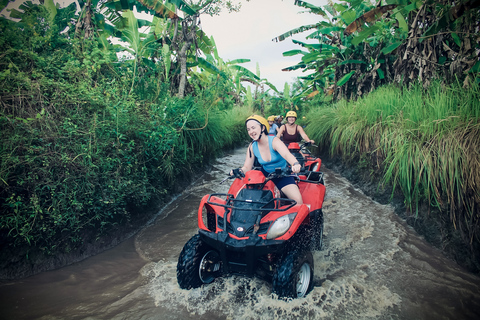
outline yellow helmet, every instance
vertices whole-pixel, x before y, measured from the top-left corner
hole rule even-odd
[[[290,117],[294,117],[297,118],[297,113],[294,111],[289,111],[288,113],[287,111],[286,118]]]
[[[250,120],[254,120],[258,122],[266,127],[266,129],[267,135],[270,129],[270,126],[267,120],[261,116],[257,115],[252,115],[246,119],[245,123],[249,121]]]
[[[276,116],[272,115],[270,116],[269,116],[267,120],[270,121],[275,121],[275,117]]]

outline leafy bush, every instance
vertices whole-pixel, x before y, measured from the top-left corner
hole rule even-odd
[[[141,79],[132,87],[130,67],[131,61],[120,62],[96,40],[79,40],[61,36],[54,30],[48,35],[27,28],[35,28],[35,23],[16,24],[2,18],[0,24],[2,35],[0,42],[6,64],[0,64],[0,128],[2,132],[0,152],[0,199],[2,214],[0,218],[0,242],[4,248],[28,248],[40,251],[47,255],[76,250],[86,241],[92,241],[128,224],[139,217],[138,208],[153,203],[174,190],[175,185],[203,166],[224,148],[233,146],[246,138],[245,130],[238,130],[251,110],[244,108],[234,108],[233,103],[219,99],[216,93],[219,88],[205,89],[200,96],[181,99],[170,96],[168,84],[155,79],[155,74],[163,71],[160,63],[157,70],[145,68]],[[40,10],[35,17],[41,17],[47,13]],[[26,28],[26,33],[21,32],[20,28]]]

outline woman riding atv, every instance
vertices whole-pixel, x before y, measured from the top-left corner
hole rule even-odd
[[[269,134],[269,135],[274,136],[276,136],[278,131],[278,126],[275,122],[275,117],[274,115],[270,115],[267,120],[270,127]]]
[[[278,131],[277,136],[280,139],[287,145],[292,142],[299,142],[303,138],[307,142],[314,143],[314,140],[310,140],[301,126],[295,124],[297,117],[296,111],[288,111],[286,117],[287,123],[281,126]]]
[[[269,125],[266,119],[257,115],[252,115],[246,119],[246,126],[248,134],[253,140],[247,150],[245,162],[242,167],[231,171],[230,175],[251,170],[254,164],[254,158],[256,157],[261,165],[262,172],[266,177],[270,173],[274,172],[276,168],[285,168],[288,162],[291,166],[293,174],[301,171],[301,165],[288,149],[282,141],[276,137],[268,135],[269,129]],[[292,176],[282,178],[272,179],[275,185],[289,198],[294,200],[299,204],[303,204],[301,193]]]

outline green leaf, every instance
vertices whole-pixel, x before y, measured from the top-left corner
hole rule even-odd
[[[197,12],[188,5],[185,1],[181,0],[165,0],[165,4],[170,3],[171,3],[175,4],[178,9],[188,14],[189,15],[195,15]]]
[[[252,61],[249,59],[237,59],[229,61],[228,62],[227,64],[233,64],[246,63]]]
[[[232,65],[231,68],[232,69],[239,71],[244,76],[248,77],[252,79],[259,80],[257,81],[262,80],[258,76],[246,68],[242,66],[236,65]]]
[[[287,67],[282,69],[282,71],[292,71],[305,68],[308,66],[305,64],[298,64],[293,66]]]
[[[355,70],[350,71],[348,74],[347,74],[342,77],[337,83],[337,86],[341,86],[347,82],[355,72]]]
[[[295,0],[294,5],[295,5],[309,9],[311,13],[318,14],[324,17],[327,17],[327,14],[323,11],[321,7],[315,6],[309,3],[299,0]]]
[[[321,53],[317,51],[318,52],[314,52],[304,55],[302,58],[302,62],[307,63],[309,63],[313,61],[316,61]]]
[[[304,54],[302,55],[308,54],[307,52],[297,49],[295,50],[291,50],[283,53],[282,55],[285,56],[293,56],[299,54]]]
[[[173,11],[161,1],[155,0],[138,0],[140,3],[149,9],[155,11],[155,16],[162,18],[168,18],[173,19],[178,17],[174,11]],[[166,3],[169,1],[165,2]]]
[[[308,30],[316,28],[318,24],[314,24],[312,25],[307,25],[299,27],[300,28],[293,29],[272,39],[272,41],[278,42],[282,41],[291,36]]]
[[[380,69],[378,69],[376,70],[378,74],[380,79],[384,79],[384,72]]]
[[[404,32],[408,32],[408,26],[403,15],[399,12],[395,15],[395,16],[398,22],[399,26],[400,29]]]
[[[353,10],[349,10],[341,13],[341,15],[343,19],[345,24],[348,25],[354,21],[355,21],[356,17],[356,12]]]
[[[198,57],[198,66],[199,66],[204,69],[204,70],[213,74],[219,74],[223,77],[226,77],[224,73],[222,72],[215,66],[201,57]]]
[[[10,0],[0,0],[0,11],[1,11],[7,6],[10,1]],[[13,1],[15,0],[12,0]]]
[[[360,32],[357,37],[352,38],[351,43],[356,46],[359,44],[369,36],[378,30],[379,30],[380,26],[376,25],[373,26],[368,28]]]
[[[480,71],[480,61],[477,61],[475,65],[467,72],[469,73],[475,73]]]
[[[347,8],[347,7],[344,6],[340,4],[336,3],[334,3],[333,6],[336,11],[341,13],[342,12],[348,9]]]
[[[382,53],[385,54],[391,53],[393,51],[404,42],[400,41],[398,41],[386,47],[381,50]]]
[[[458,36],[457,33],[453,32],[451,34],[454,41],[457,45],[457,46],[461,47],[461,42],[462,42]]]
[[[57,9],[53,1],[54,0],[45,0],[43,4],[49,13],[49,21],[52,22],[53,22],[57,13]]]
[[[438,61],[439,64],[442,65],[446,62],[447,58],[445,56],[441,56]]]

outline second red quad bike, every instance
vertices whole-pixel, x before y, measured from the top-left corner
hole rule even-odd
[[[290,168],[282,169],[278,169],[266,178],[260,170],[250,170],[244,175],[237,175],[227,193],[207,194],[202,198],[198,211],[198,232],[184,246],[178,259],[177,270],[177,280],[181,288],[189,289],[213,282],[216,277],[232,274],[241,274],[249,276],[257,276],[272,283],[272,291],[279,297],[303,297],[313,288],[314,266],[312,251],[322,249],[323,219],[322,206],[325,194],[325,187],[323,183],[323,173],[316,171],[306,171],[295,178],[303,198],[304,204],[298,204],[293,200],[284,198],[270,179],[290,175]]]

